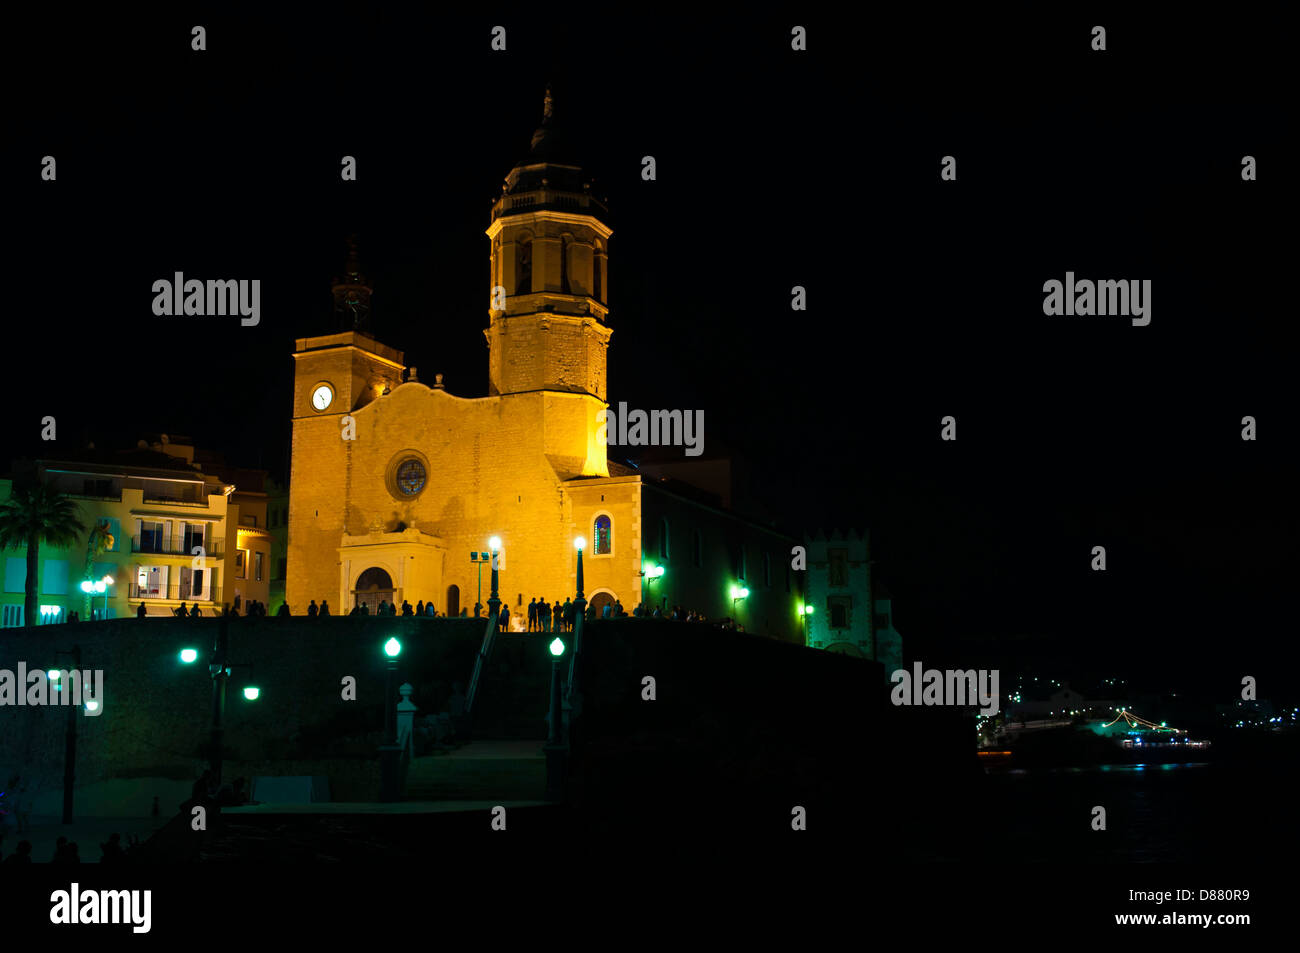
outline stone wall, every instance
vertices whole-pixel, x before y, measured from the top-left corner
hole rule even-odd
[[[466,687],[483,634],[483,621],[469,619],[368,618],[231,619],[229,660],[235,665],[228,687],[225,723],[228,775],[261,773],[323,774],[327,770],[305,770],[309,761],[356,761],[372,757],[382,724],[386,672],[381,646],[391,635],[403,642],[396,681],[415,685],[413,699],[423,713],[443,710],[454,681]],[[54,650],[80,646],[82,670],[103,669],[103,713],[94,717],[77,712],[77,786],[93,786],[110,780],[147,777],[192,780],[202,769],[211,720],[212,686],[206,663],[219,620],[131,619],[0,631],[0,669],[16,670],[20,659],[32,670],[71,664]],[[29,793],[34,799],[62,788],[67,707],[0,707],[0,775],[22,774],[33,784]],[[355,676],[357,701],[342,700],[342,678]],[[197,648],[200,658],[189,666],[178,661],[181,648]],[[258,701],[245,701],[241,689],[250,682],[261,688]],[[358,786],[340,776],[334,788]],[[273,769],[292,760],[293,770]]]

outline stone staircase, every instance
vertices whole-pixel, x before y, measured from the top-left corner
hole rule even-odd
[[[540,633],[505,633],[497,634],[491,655],[482,674],[472,713],[472,738],[476,741],[487,739],[504,740],[536,740],[540,743],[546,740],[551,658],[547,647],[554,636]]]
[[[415,758],[409,764],[403,799],[410,801],[538,801],[544,799],[546,783],[546,764],[542,740],[476,740],[452,752]]]

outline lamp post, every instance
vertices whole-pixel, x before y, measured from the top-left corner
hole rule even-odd
[[[561,660],[565,650],[565,643],[557,636],[549,645],[552,661],[551,672],[548,740],[545,747],[547,768],[546,792],[545,799],[549,801],[560,801],[564,799],[568,748],[566,737],[562,692]]]
[[[209,672],[212,682],[211,721],[209,732],[209,760],[215,783],[220,786],[223,766],[223,753],[224,719],[227,683],[234,667],[253,669],[251,664],[233,664],[228,661],[229,649],[228,615],[223,615],[218,625],[209,659]],[[198,650],[184,647],[179,654],[179,660],[184,664],[192,664],[198,659]],[[255,702],[260,696],[260,689],[252,683],[243,688],[244,699]]]
[[[384,643],[383,649],[386,659],[384,743],[380,746],[381,758],[381,782],[380,801],[390,803],[399,800],[399,764],[396,725],[395,691],[394,687],[398,657],[402,647],[400,642],[394,636]]]
[[[73,822],[76,751],[76,730],[75,711],[71,694],[73,686],[74,674],[80,672],[81,658],[79,645],[74,645],[71,650],[56,650],[55,656],[67,656],[72,659],[73,667],[65,684],[57,687],[68,694],[65,700],[68,708],[65,732],[65,758],[63,790],[62,823],[69,824]],[[58,681],[59,674],[58,670],[52,670],[46,674],[53,681]],[[76,678],[79,683],[80,679],[79,673]]]
[[[498,593],[498,579],[501,545],[501,539],[495,536],[488,541],[491,554],[491,590],[488,603],[493,625],[497,625],[500,609],[500,599]]]
[[[478,573],[478,583],[476,597],[476,616],[482,604],[481,597],[481,577],[483,564],[490,560],[490,553],[471,552],[471,562],[477,565]]]
[[[809,618],[814,612],[814,607],[810,605],[805,604],[801,614],[803,621],[803,632],[805,640],[805,646],[808,645],[807,629]]]
[[[582,651],[585,622],[586,602],[584,592],[583,552],[587,541],[580,536],[574,539],[576,554],[576,597],[573,604],[574,614],[573,645],[571,653],[567,692],[565,699],[565,716],[569,724],[581,713],[581,696],[579,680],[579,659]]]
[[[497,555],[500,545],[500,537],[493,537],[489,543],[492,552],[491,567],[491,591],[489,599],[489,609],[490,615],[479,654],[476,659],[474,668],[466,695],[465,711],[466,718],[470,715],[482,671],[490,654],[497,625],[500,603],[498,592],[498,562]]]
[[[102,618],[106,619],[107,615],[107,604],[108,600],[107,587],[113,584],[115,580],[111,575],[106,575],[99,580],[85,580],[80,585],[81,590],[89,595],[94,594],[104,594],[104,605]]]

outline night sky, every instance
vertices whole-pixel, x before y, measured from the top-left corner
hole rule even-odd
[[[55,415],[61,444],[126,442],[153,431],[189,435],[237,463],[287,473],[294,337],[333,331],[329,280],[341,272],[347,234],[359,233],[378,337],[459,396],[484,396],[489,205],[540,121],[545,84],[554,83],[557,122],[573,140],[611,210],[609,400],[635,407],[704,408],[707,450],[726,445],[744,456],[769,513],[788,529],[870,525],[877,571],[890,587],[909,658],[976,663],[1008,641],[1026,658],[1063,669],[1127,667],[1226,697],[1239,676],[1293,660],[1297,516],[1294,304],[1286,293],[1281,219],[1292,208],[1281,24],[1167,17],[1151,25],[1095,9],[1066,17],[1019,10],[899,20],[739,13],[730,21],[638,10],[633,19],[570,20],[582,7],[556,6],[565,23],[498,12],[470,18],[365,11],[346,18],[236,19],[187,13],[33,20],[13,25],[4,158],[11,457],[41,454],[40,418]],[[262,279],[262,324],[243,329],[236,318],[154,317],[151,283],[178,270],[190,277]],[[1070,270],[1080,278],[1152,279],[1152,324],[1140,329],[1121,317],[1044,317],[1042,283]],[[809,53],[789,50],[793,22],[809,27]],[[958,181],[939,182],[939,157],[957,156]],[[339,181],[342,155],[357,156],[359,182]],[[1092,24],[1108,26],[1108,51],[1088,49]],[[1090,572],[1090,548],[1107,546],[1109,571]],[[1258,158],[1259,182],[1240,181],[1242,155]],[[957,417],[958,442],[940,442],[939,419]],[[808,288],[809,311],[790,312],[793,285]],[[190,51],[193,24],[208,27],[208,51]],[[489,50],[494,24],[507,26],[508,52]],[[58,182],[38,178],[44,154],[57,156]],[[1259,420],[1258,442],[1239,439],[1244,414]],[[657,158],[658,181],[641,181],[641,156]]]

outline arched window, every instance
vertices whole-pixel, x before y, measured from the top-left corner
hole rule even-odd
[[[595,519],[593,529],[593,554],[598,555],[606,555],[612,553],[612,521],[608,515],[600,515]]]
[[[659,522],[659,555],[661,559],[667,560],[669,556],[668,523],[667,518],[661,518]]]
[[[603,291],[603,276],[604,250],[600,243],[597,243],[594,249],[593,258],[593,295],[596,300],[604,304]]]

